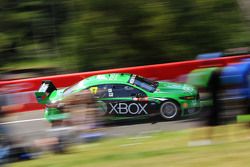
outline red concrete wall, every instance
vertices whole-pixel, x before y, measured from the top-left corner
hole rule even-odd
[[[109,73],[128,73],[137,74],[145,77],[150,78],[157,80],[178,80],[179,77],[183,76],[188,73],[194,69],[203,67],[214,66],[225,66],[231,63],[238,62],[244,58],[250,58],[250,55],[243,55],[239,56],[235,56],[219,58],[203,60],[197,60],[178,62],[161,64],[141,66],[113,69],[87,72],[59,75],[43,77],[26,79],[17,80],[9,81],[0,81],[0,89],[2,93],[6,94],[8,103],[8,105],[18,106],[12,108],[16,108],[12,112],[26,111],[38,109],[41,109],[42,105],[38,105],[35,98],[34,93],[40,86],[42,80],[50,80],[54,83],[57,88],[69,86],[87,77],[98,74]]]

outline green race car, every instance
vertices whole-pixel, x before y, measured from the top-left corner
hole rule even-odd
[[[192,115],[198,112],[200,105],[198,92],[194,87],[189,85],[170,82],[158,82],[150,80],[134,74],[116,73],[111,74],[104,74],[92,76],[82,80],[74,85],[63,89],[56,89],[56,88],[51,81],[43,81],[43,82],[40,88],[35,94],[39,103],[44,104],[50,104],[57,103],[75,93],[86,90],[90,90],[99,103],[105,115],[117,118],[126,117],[146,116],[159,115],[166,120],[173,120],[185,116]],[[45,116],[47,120],[52,121],[58,119],[61,112],[56,108],[47,107],[45,110]],[[60,119],[63,119],[64,115],[60,115]]]

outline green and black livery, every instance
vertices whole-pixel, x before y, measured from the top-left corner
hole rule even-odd
[[[69,96],[75,93],[86,90],[90,90],[96,98],[102,109],[104,115],[116,118],[128,117],[147,116],[159,115],[166,120],[174,120],[180,117],[192,115],[198,112],[200,105],[198,91],[193,86],[186,84],[182,84],[171,82],[158,82],[150,80],[134,74],[118,73],[114,73],[110,74],[104,74],[92,76],[82,80],[74,85],[70,87],[59,89],[56,88],[51,81],[43,81],[43,82],[40,88],[35,94],[39,103],[44,104],[57,103]],[[50,121],[63,118],[65,116],[55,116],[61,113],[58,109],[46,107],[45,112],[45,118]]]

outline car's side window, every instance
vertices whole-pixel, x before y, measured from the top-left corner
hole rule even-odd
[[[142,91],[138,89],[128,85],[122,84],[112,84],[109,91],[111,91],[114,98],[115,97],[134,97],[138,94],[142,94],[140,95],[145,96],[147,95]]]
[[[101,85],[99,85],[93,86],[88,88],[95,97],[100,98],[105,98],[110,97],[107,95],[109,95],[108,93],[109,89],[109,85],[105,84]]]

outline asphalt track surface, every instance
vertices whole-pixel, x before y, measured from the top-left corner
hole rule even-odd
[[[43,111],[39,110],[40,111],[24,112],[15,114],[10,116],[3,122],[1,124],[7,127],[12,137],[16,140],[30,142],[36,139],[45,138],[49,129],[50,129],[50,125],[43,117]],[[114,126],[114,125],[104,128],[105,135],[109,137],[130,136],[135,136],[157,132],[164,131],[174,131],[179,130],[186,129],[198,126],[200,122],[196,121],[192,119],[187,119],[183,120],[175,121],[163,122],[165,121],[159,122],[145,122],[137,124],[130,123],[129,125],[118,125]]]

